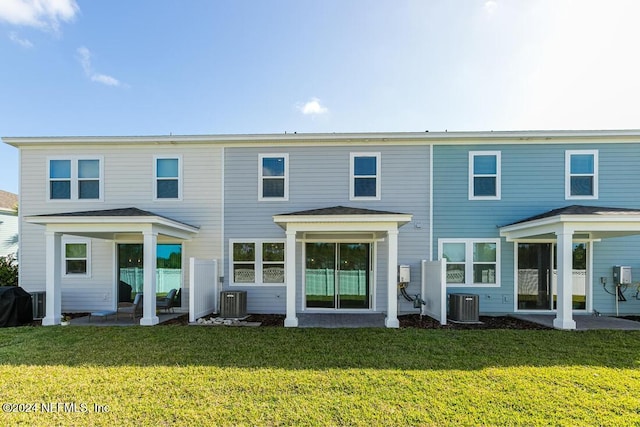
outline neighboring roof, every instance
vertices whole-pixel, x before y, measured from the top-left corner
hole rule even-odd
[[[18,195],[13,193],[2,190],[0,190],[0,210],[14,211],[18,202]]]
[[[373,210],[369,209],[346,207],[340,206],[316,209],[286,213],[280,215],[307,215],[311,216],[328,215],[403,215],[403,214],[394,212]]]
[[[569,206],[552,210],[509,224],[508,226],[557,216],[570,215],[600,215],[615,214],[640,215],[640,209],[619,208],[611,207],[601,207],[576,205]]]
[[[156,144],[160,143],[175,144],[271,144],[321,143],[388,144],[401,142],[453,144],[460,143],[468,143],[475,140],[482,142],[490,141],[494,142],[505,141],[509,143],[556,143],[560,141],[583,141],[587,139],[598,139],[602,142],[610,143],[627,142],[640,142],[640,130],[541,130],[539,131],[475,131],[453,132],[381,132],[347,133],[302,133],[254,134],[202,135],[158,135],[136,136],[68,136],[46,137],[2,137],[4,142],[15,147],[34,145],[81,145],[104,144],[124,145],[133,143],[138,144]]]

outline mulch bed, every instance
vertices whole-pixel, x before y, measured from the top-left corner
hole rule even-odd
[[[464,330],[477,329],[518,329],[539,330],[550,329],[550,328],[534,323],[507,316],[499,316],[495,317],[487,316],[480,316],[480,323],[458,323],[448,322],[448,324],[443,326],[437,321],[427,316],[421,316],[417,314],[399,315],[400,327],[404,328],[435,329],[460,329]],[[247,318],[242,320],[249,322],[260,322],[262,327],[283,327],[285,316],[276,314],[252,314]],[[161,323],[164,325],[188,325],[188,315],[185,314],[174,319]]]

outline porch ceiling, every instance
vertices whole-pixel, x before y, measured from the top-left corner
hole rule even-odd
[[[47,231],[82,236],[113,240],[118,236],[130,234],[139,234],[147,232],[156,233],[167,238],[183,240],[189,240],[198,233],[199,228],[161,215],[135,208],[117,209],[60,213],[41,215],[25,216],[25,222],[35,224],[44,225]]]
[[[570,232],[576,235],[583,234],[592,239],[598,239],[627,236],[640,234],[640,210],[636,209],[600,207],[574,205],[549,211],[500,228],[500,235],[510,241],[521,239],[555,239],[558,232]]]

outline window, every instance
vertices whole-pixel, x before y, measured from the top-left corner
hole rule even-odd
[[[497,151],[471,151],[469,154],[469,200],[499,200],[501,197],[501,152]]]
[[[565,199],[598,199],[598,150],[567,150],[565,153]]]
[[[380,153],[351,153],[350,170],[350,199],[380,200],[380,171],[381,157]]]
[[[155,189],[155,200],[166,200],[168,199],[181,200],[181,162],[179,157],[155,157],[154,161]]]
[[[259,176],[258,180],[259,194],[259,200],[288,200],[288,154],[259,154]]]
[[[102,200],[102,188],[103,184],[102,175],[102,158],[92,158],[74,157],[70,158],[49,159],[48,166],[48,175],[49,179],[48,192],[48,200]]]
[[[497,287],[501,286],[499,275],[500,269],[500,239],[483,239],[479,240],[469,239],[440,239],[439,244],[439,251],[441,258],[446,260],[446,281],[448,286],[464,286]]]
[[[90,240],[86,239],[75,239],[63,238],[63,275],[69,277],[83,277],[90,276]]]
[[[272,241],[231,240],[230,243],[231,261],[230,259],[231,284],[240,285],[283,285],[285,281],[285,242],[276,240]]]

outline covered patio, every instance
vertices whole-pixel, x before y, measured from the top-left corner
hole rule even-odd
[[[156,290],[157,246],[158,242],[178,242],[192,239],[200,231],[197,227],[154,213],[131,207],[129,208],[36,215],[24,217],[27,223],[43,225],[45,229],[46,263],[46,316],[42,322],[43,326],[60,325],[62,314],[62,294],[61,290],[62,268],[62,235],[68,235],[115,241],[123,239],[140,241],[143,245],[143,257],[144,275],[143,294],[155,296],[143,299],[143,314],[139,325],[154,325],[160,322],[156,309]]]
[[[554,328],[570,330],[578,328],[572,311],[572,250],[574,239],[580,238],[598,242],[602,239],[640,234],[640,210],[633,209],[572,205],[546,212],[500,228],[500,236],[505,237],[508,242],[547,240],[555,241],[557,245],[557,275],[558,279],[557,294],[557,313],[551,324]]]
[[[296,303],[297,298],[296,267],[300,257],[296,250],[296,242],[301,241],[332,241],[387,240],[387,277],[383,280],[387,297],[386,317],[384,321],[385,326],[391,328],[399,328],[397,299],[398,229],[403,225],[411,221],[413,215],[407,214],[339,206],[334,207],[309,210],[277,215],[273,217],[274,222],[283,228],[286,234],[286,310],[285,327],[295,327],[299,326]]]

